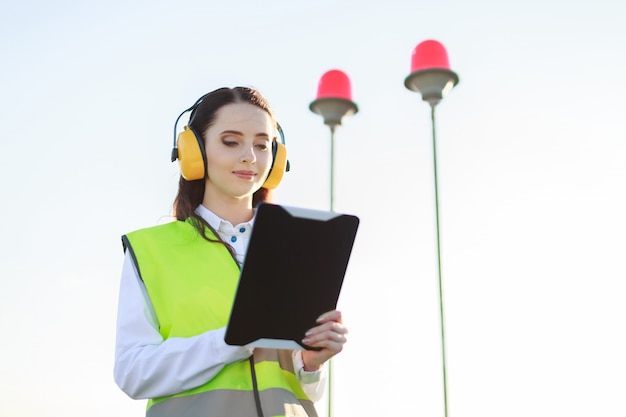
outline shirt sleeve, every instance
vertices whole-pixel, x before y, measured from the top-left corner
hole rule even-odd
[[[114,378],[117,385],[130,397],[136,399],[153,398],[176,394],[201,385],[213,378],[225,365],[248,358],[252,353],[252,348],[229,346],[224,341],[225,328],[208,331],[199,335],[187,338],[172,337],[164,340],[158,330],[158,323],[144,285],[137,272],[131,257],[127,251],[123,264],[119,295],[116,335]]]
[[[320,370],[311,372],[304,371],[304,363],[302,357],[302,350],[294,350],[293,355],[294,369],[304,392],[308,396],[311,401],[316,402],[322,398],[325,390],[327,378],[326,364],[324,364]]]

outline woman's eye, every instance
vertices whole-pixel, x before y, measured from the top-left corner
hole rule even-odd
[[[257,149],[263,150],[267,150],[268,148],[267,144],[258,144],[256,145]]]
[[[224,139],[223,141],[222,139],[223,144],[228,147],[233,147],[237,145],[238,143],[238,142],[230,140],[228,140]]]

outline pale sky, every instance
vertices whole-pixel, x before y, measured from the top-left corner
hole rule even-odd
[[[329,129],[308,108],[323,72],[337,68],[348,74],[359,111],[336,131],[335,210],[359,216],[361,223],[339,304],[350,332],[345,350],[333,362],[333,416],[443,416],[435,231],[431,125],[428,105],[404,87],[413,48],[427,38],[442,42],[461,81],[438,106],[436,116],[443,275],[446,321],[449,415],[491,417],[626,416],[626,302],[626,123],[624,114],[626,93],[626,3],[613,0],[586,2],[546,1],[326,1],[55,1],[3,1],[0,10],[0,87],[2,224],[0,234],[0,416],[141,416],[146,402],[129,399],[114,383],[112,375],[118,286],[123,256],[120,235],[167,220],[176,189],[178,166],[169,162],[175,117],[203,94],[219,87],[241,85],[257,87],[273,105],[285,133],[292,170],[275,194],[278,203],[324,210],[329,205]],[[326,398],[317,404],[321,417],[326,416]]]

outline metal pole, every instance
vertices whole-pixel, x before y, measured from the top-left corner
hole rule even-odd
[[[334,152],[335,145],[334,141],[335,125],[331,125],[330,128],[331,135],[330,136],[330,202],[329,200],[330,207],[330,211],[334,211]]]
[[[330,184],[329,207],[331,212],[334,211],[334,149],[335,147],[334,136],[336,125],[330,125]],[[329,359],[328,364],[328,401],[327,416],[332,417],[332,359]]]
[[[440,225],[439,212],[438,189],[437,161],[436,144],[435,121],[435,104],[431,103],[431,109],[432,134],[433,146],[433,156],[434,178],[436,226],[437,248],[438,275],[439,291],[440,319],[441,336],[442,358],[443,388],[444,400],[444,413],[445,417],[448,417],[447,375],[446,370],[445,328],[444,327],[444,309],[443,296],[441,251],[440,236]]]

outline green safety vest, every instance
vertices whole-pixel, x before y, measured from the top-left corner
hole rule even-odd
[[[164,339],[172,337],[191,337],[207,331],[221,328],[227,325],[239,278],[239,267],[224,245],[206,241],[188,220],[169,223],[135,231],[122,237],[124,246],[130,251],[139,274],[146,288],[158,320],[160,333]],[[250,362],[246,360],[226,365],[216,376],[199,387],[167,397],[155,398],[148,401],[147,417],[183,416],[222,417],[231,416],[240,417],[257,416]],[[264,417],[282,416],[317,417],[315,408],[304,392],[294,372],[291,351],[285,350],[255,348],[253,356],[259,395]],[[213,233],[207,229],[207,235],[217,239]]]

